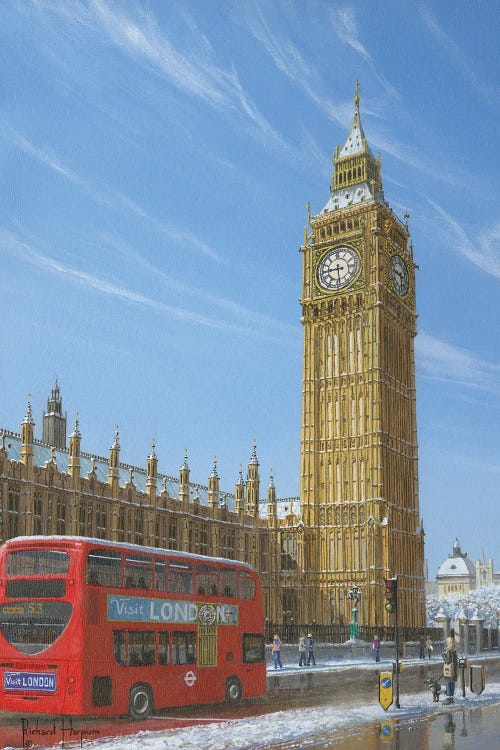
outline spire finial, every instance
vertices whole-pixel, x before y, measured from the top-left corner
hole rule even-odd
[[[271,466],[270,473],[270,478],[269,487],[274,487],[274,483],[273,470]]]
[[[253,448],[251,457],[250,462],[250,464],[259,464],[256,452],[256,440],[254,436],[253,443]]]
[[[151,452],[149,456],[150,459],[156,459],[157,457],[155,450],[155,439],[153,436],[152,441],[152,445]]]
[[[28,393],[27,411],[23,423],[32,424],[34,424],[31,407],[31,393]]]
[[[360,99],[359,94],[359,82],[360,81],[356,80],[355,85],[355,93],[354,102],[356,107],[359,107],[359,103]]]
[[[119,428],[117,423],[115,426],[115,430],[114,441],[112,447],[112,449],[118,449],[120,448],[119,437]]]
[[[181,470],[185,470],[189,471],[188,458],[188,452],[186,448],[185,447],[184,454],[184,459],[183,463],[181,467]]]
[[[212,478],[218,478],[217,467],[217,457],[218,456],[214,455],[214,461],[212,470],[210,476]]]
[[[81,434],[79,430],[79,412],[77,411],[76,413],[74,430],[72,436],[79,437],[81,437]]]

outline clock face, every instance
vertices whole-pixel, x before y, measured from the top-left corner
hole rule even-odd
[[[330,250],[325,254],[318,265],[317,276],[318,282],[321,287],[327,290],[335,291],[343,288],[353,281],[358,274],[360,269],[360,260],[359,256],[351,247],[341,246]]]
[[[403,296],[407,294],[409,289],[409,274],[405,263],[400,255],[395,255],[390,259],[389,273],[393,289],[398,295]]]

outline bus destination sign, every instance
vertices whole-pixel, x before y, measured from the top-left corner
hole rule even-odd
[[[207,626],[212,625],[238,625],[238,606],[225,604],[211,604],[174,600],[164,600],[152,598],[115,595],[108,595],[107,612],[109,621],[170,623],[177,624],[196,623]]]

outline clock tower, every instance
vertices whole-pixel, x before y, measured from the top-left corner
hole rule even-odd
[[[354,584],[360,588],[359,623],[367,625],[391,625],[393,617],[384,610],[384,578],[398,575],[398,619],[401,626],[425,626],[424,566],[424,532],[419,514],[414,343],[416,333],[415,266],[407,223],[400,222],[384,199],[380,165],[367,144],[360,119],[358,87],[356,83],[353,120],[344,146],[336,149],[330,199],[318,215],[309,215],[303,245],[302,321],[304,330],[300,499],[304,528],[303,545],[304,583],[302,616],[309,622],[348,622],[352,617],[347,593]]]

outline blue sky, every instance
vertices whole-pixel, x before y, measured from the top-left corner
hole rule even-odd
[[[381,152],[386,199],[401,218],[408,211],[416,262],[418,322],[417,355],[420,498],[431,576],[451,549],[455,535],[473,560],[485,553],[500,568],[498,510],[500,477],[499,396],[500,245],[498,4],[494,2],[212,2],[5,0],[0,4],[0,154],[3,184],[0,196],[1,425],[18,431],[30,392],[40,437],[41,415],[56,375],[71,429],[78,410],[84,450],[106,456],[119,423],[122,460],[144,466],[154,435],[161,471],[176,475],[187,447],[192,479],[205,484],[216,453],[222,488],[231,492],[256,438],[264,495],[271,466],[279,497],[298,493],[302,338],[300,321],[301,246],[308,202],[317,214],[328,200],[332,152],[345,139],[353,111],[354,81],[360,79],[362,124],[373,152]]]

